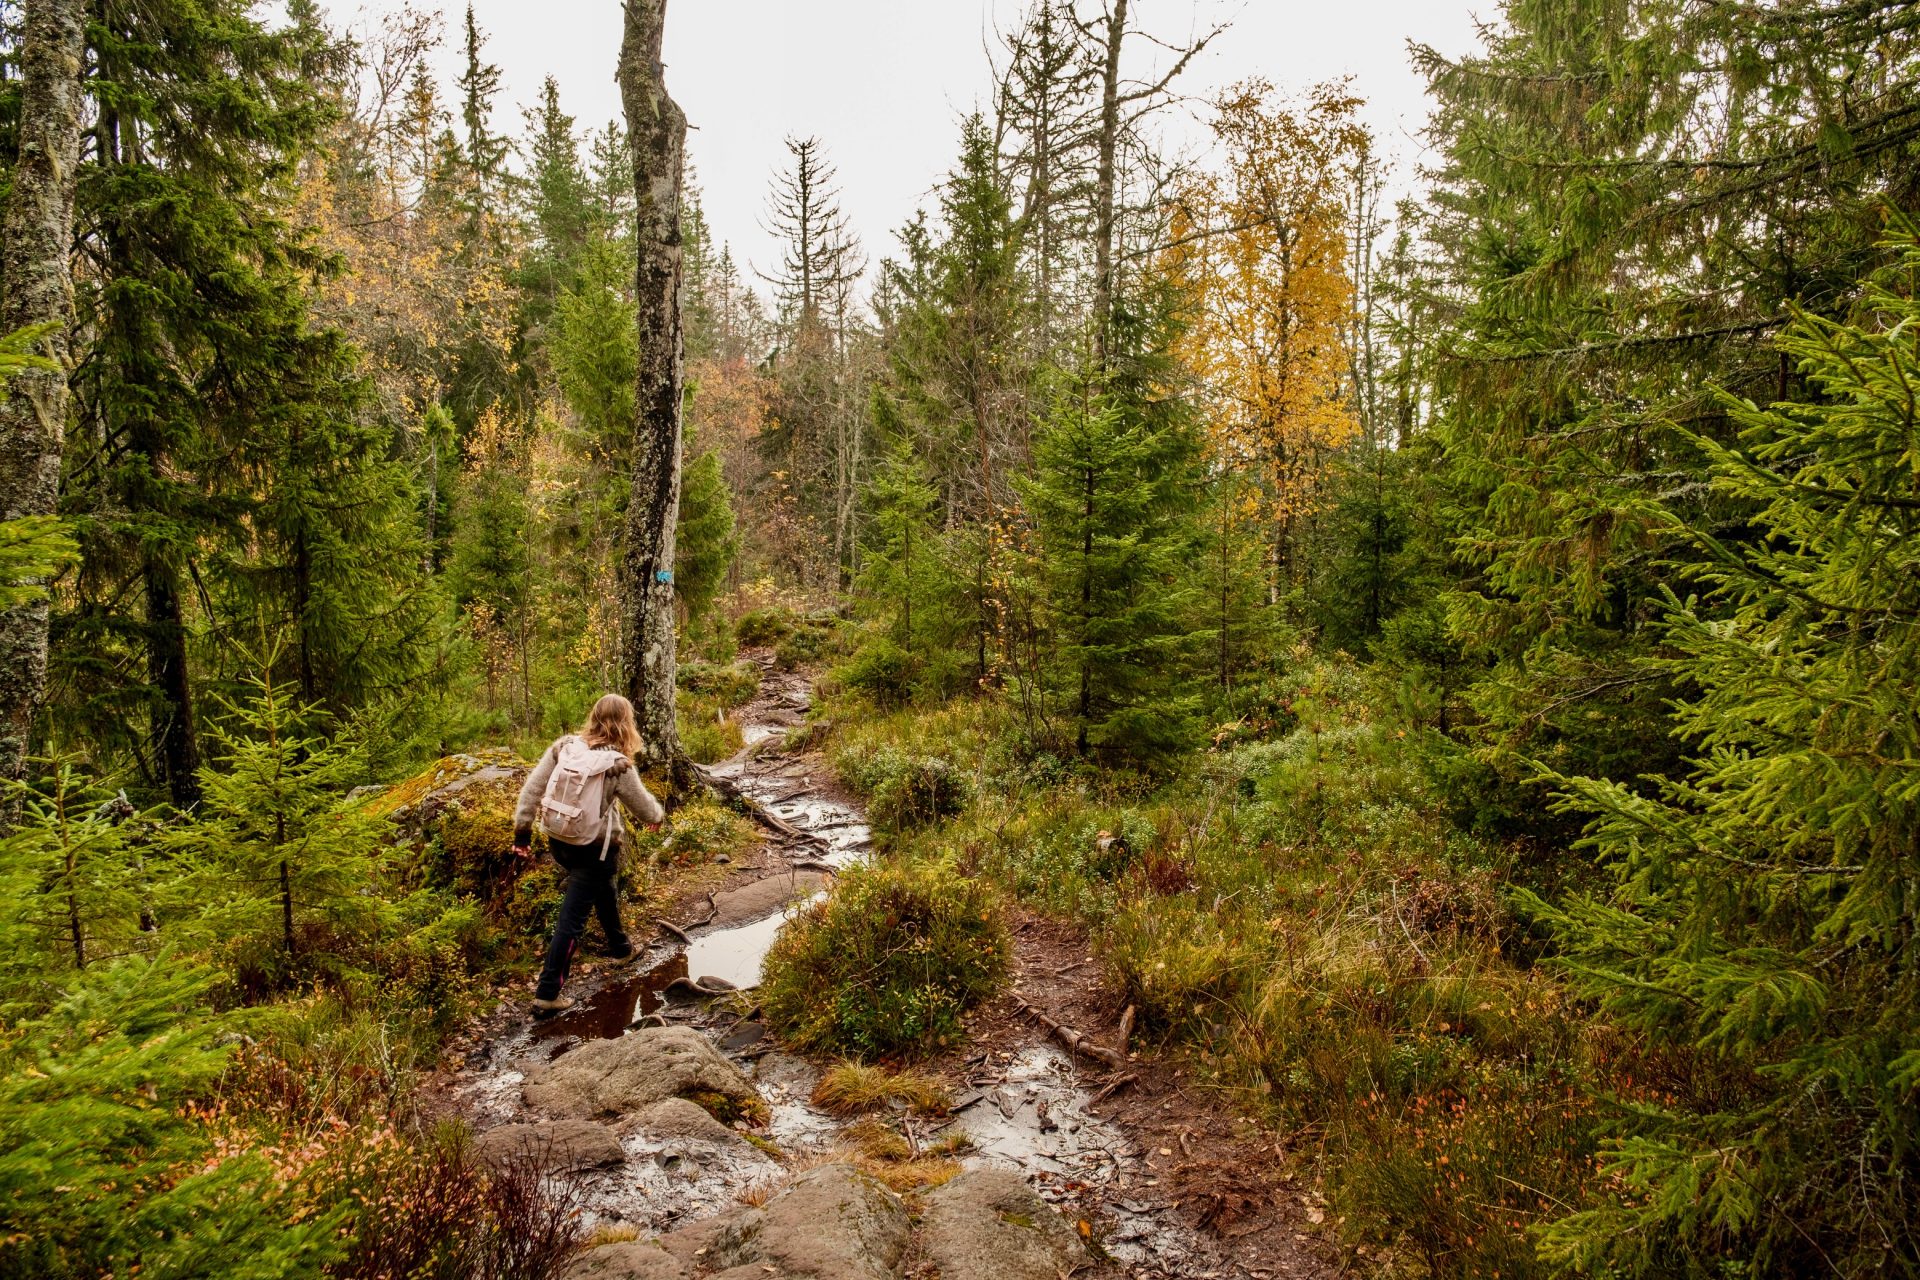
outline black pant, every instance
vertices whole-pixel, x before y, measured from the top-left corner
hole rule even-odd
[[[610,848],[605,859],[601,860],[599,842],[582,846],[549,840],[549,849],[556,862],[567,871],[564,893],[535,993],[538,999],[551,1000],[557,997],[568,975],[576,946],[585,928],[589,912],[597,914],[611,953],[622,954],[630,945],[620,920],[615,888],[618,860],[618,847]]]

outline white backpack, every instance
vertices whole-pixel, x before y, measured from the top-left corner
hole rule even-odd
[[[539,809],[541,826],[551,838],[581,846],[600,839],[602,860],[606,858],[616,820],[610,816],[616,795],[606,772],[624,756],[617,752],[590,748],[583,739],[572,735],[559,743],[557,761],[550,775]]]

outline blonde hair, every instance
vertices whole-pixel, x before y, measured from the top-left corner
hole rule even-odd
[[[590,747],[615,749],[628,756],[634,756],[642,746],[642,740],[637,724],[633,706],[627,698],[616,694],[607,694],[599,699],[593,707],[580,734]]]

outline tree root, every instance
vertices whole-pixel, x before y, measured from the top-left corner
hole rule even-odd
[[[688,766],[696,778],[711,791],[740,806],[757,822],[786,843],[827,848],[828,844],[822,837],[800,830],[771,812],[768,808],[747,794],[738,784],[719,776],[702,766],[689,762]]]
[[[1122,1069],[1128,1064],[1125,1055],[1093,1041],[1081,1033],[1056,1021],[1028,1003],[1016,993],[1012,996],[1016,1004],[1026,1013],[1044,1026],[1050,1034],[1072,1052],[1079,1053],[1103,1063],[1113,1069]]]

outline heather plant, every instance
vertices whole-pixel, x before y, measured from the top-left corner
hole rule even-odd
[[[862,1060],[894,1053],[929,1052],[958,1041],[965,1012],[996,989],[1006,976],[1010,944],[995,892],[982,881],[967,878],[941,862],[886,863],[846,872],[825,900],[807,908],[783,930],[766,956],[761,994],[769,1020],[781,1035],[800,1048],[841,1053]]]

